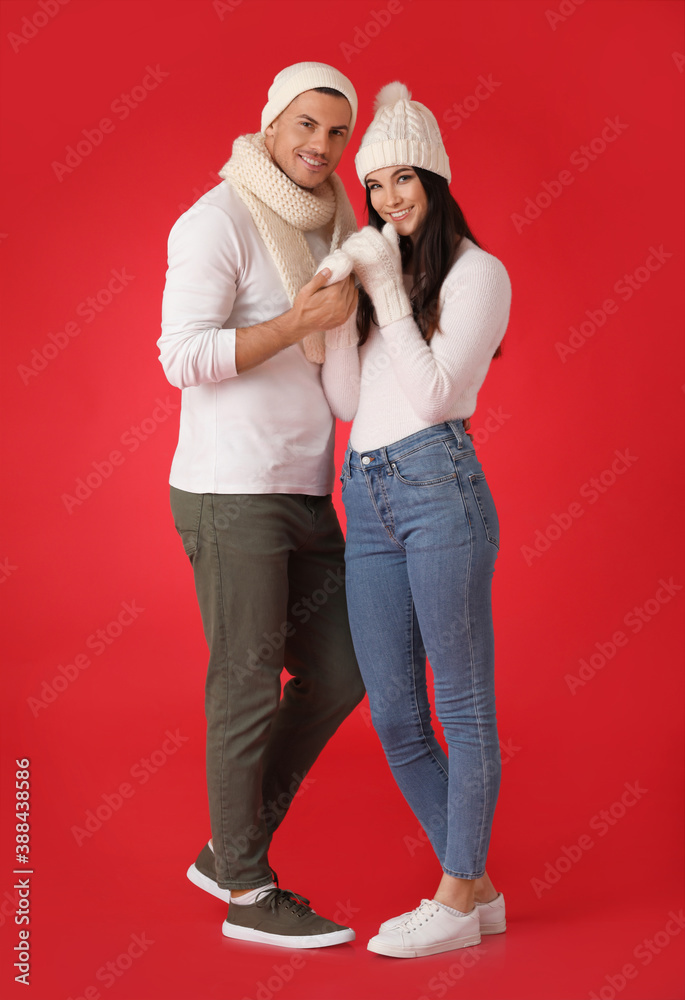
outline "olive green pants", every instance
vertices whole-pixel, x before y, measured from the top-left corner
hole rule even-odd
[[[252,889],[272,880],[268,851],[272,834],[286,813],[299,786],[328,739],[365,694],[348,626],[344,570],[344,540],[330,494],[322,497],[296,494],[194,494],[171,487],[171,506],[175,524],[193,568],[197,596],[210,654],[205,699],[207,726],[207,780],[211,828],[218,886],[230,889]],[[292,675],[280,693],[282,668]]]

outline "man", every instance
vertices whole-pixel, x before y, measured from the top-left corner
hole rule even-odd
[[[313,277],[318,263],[356,228],[354,214],[335,170],[354,127],[358,100],[349,79],[322,63],[299,63],[277,74],[262,113],[262,132],[237,138],[221,175],[225,180],[197,201],[173,226],[169,239],[169,262],[163,299],[160,359],[170,383],[183,390],[179,440],[170,475],[172,513],[192,567],[210,656],[206,686],[207,776],[212,838],[187,873],[192,882],[230,903],[223,929],[225,936],[294,948],[319,947],[353,940],[354,931],[318,916],[300,896],[278,888],[268,861],[269,842],[303,779],[328,739],[364,695],[348,626],[344,582],[344,541],[332,503],[334,422],[320,383],[325,331],[344,323],[357,305],[352,278],[325,287],[328,269]],[[292,675],[280,695],[282,666]]]

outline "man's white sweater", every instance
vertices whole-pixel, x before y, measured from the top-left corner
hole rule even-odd
[[[259,365],[238,375],[235,360],[235,331],[273,319],[291,308],[279,272],[259,235],[249,211],[226,180],[204,195],[174,223],[168,242],[168,267],[162,305],[162,335],[158,341],[160,360],[170,383],[183,391],[179,438],[169,478],[175,488],[196,493],[300,493],[323,496],[332,491],[334,479],[333,455],[334,421],[321,385],[321,366],[307,361],[300,343],[287,348]],[[304,235],[317,263],[329,252],[330,234],[321,229]]]

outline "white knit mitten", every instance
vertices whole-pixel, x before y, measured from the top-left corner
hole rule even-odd
[[[325,342],[326,350],[339,350],[357,345],[359,337],[357,326],[357,315],[355,310],[343,325],[326,331],[325,336]]]
[[[327,287],[348,277],[353,270],[354,266],[352,259],[340,248],[324,258],[317,267],[317,273],[327,267],[331,270],[331,274],[324,287]]]
[[[404,286],[398,234],[391,223],[387,223],[381,232],[369,226],[350,236],[343,245],[342,250],[354,262],[354,270],[372,301],[375,309],[379,327],[384,327],[404,317],[412,314],[412,307]]]

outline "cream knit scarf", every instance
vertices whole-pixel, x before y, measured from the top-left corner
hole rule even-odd
[[[219,176],[229,181],[249,210],[259,233],[277,267],[291,304],[299,291],[315,274],[317,266],[303,234],[326,225],[333,219],[333,230],[330,252],[338,248],[349,234],[357,230],[354,213],[342,183],[335,174],[312,192],[300,188],[274,163],[265,145],[265,136],[261,133],[240,136],[234,141],[231,157],[219,172]],[[324,360],[324,332],[316,332],[305,337],[302,343],[307,360],[321,364]]]

